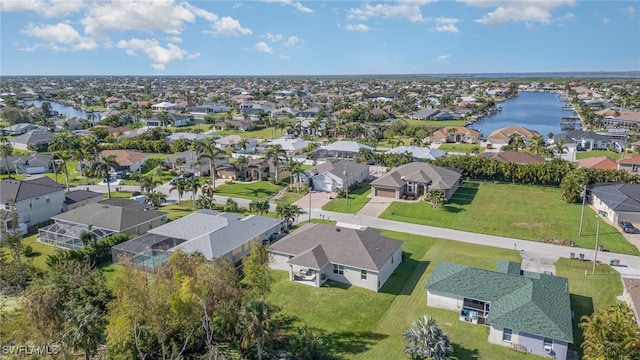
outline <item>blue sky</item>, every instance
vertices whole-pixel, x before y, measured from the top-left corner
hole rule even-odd
[[[278,0],[252,1],[94,0],[0,0],[0,75],[330,75],[585,71],[640,71],[640,4],[636,1],[512,0],[486,0],[312,1]]]

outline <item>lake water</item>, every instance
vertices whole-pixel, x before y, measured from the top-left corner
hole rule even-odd
[[[57,112],[65,117],[77,117],[83,119],[88,119],[88,114],[86,111],[79,109],[75,109],[74,107],[70,106],[60,103],[52,101],[49,101],[51,105],[51,109]],[[40,107],[44,100],[30,100],[24,102],[28,105],[32,104],[37,107]]]
[[[573,115],[573,111],[562,110],[562,104],[556,94],[551,92],[520,92],[519,96],[498,104],[503,110],[490,117],[485,117],[468,126],[470,128],[480,131],[483,137],[485,137],[495,130],[510,126],[521,126],[528,129],[536,131],[545,138],[549,132],[556,134],[562,132],[560,123],[562,118]]]

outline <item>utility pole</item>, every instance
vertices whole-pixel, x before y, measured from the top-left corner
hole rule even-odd
[[[581,193],[580,194],[582,198],[582,208],[580,221],[579,232],[579,236],[581,236],[581,233],[583,225],[584,212],[586,199],[587,196],[586,191],[586,185],[583,185],[583,189]]]
[[[595,248],[593,266],[592,275],[595,275],[596,266],[597,260],[598,246],[599,246],[598,242],[599,238],[600,218],[598,215],[596,215],[597,221],[596,239],[596,243]]]
[[[348,190],[348,176],[347,167],[347,163],[345,160],[345,168],[344,173],[345,179],[343,183],[344,189],[345,187],[346,197],[346,205],[348,206],[349,195]]]
[[[311,221],[311,199],[312,193],[310,188],[308,191],[309,198],[308,215],[308,219],[310,223]]]

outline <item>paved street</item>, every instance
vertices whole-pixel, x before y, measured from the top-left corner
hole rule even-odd
[[[366,215],[356,215],[325,211],[314,206],[321,206],[326,201],[324,193],[315,193],[312,202],[311,217],[355,225],[415,234],[488,246],[498,247],[508,249],[515,249],[523,253],[523,266],[534,271],[551,271],[551,265],[561,257],[569,258],[571,252],[585,255],[585,260],[592,260],[594,256],[594,250],[548,244],[505,237],[482,234],[388,220]],[[604,263],[608,263],[611,258],[619,259],[621,266],[613,267],[624,276],[640,278],[640,257],[636,256],[606,252],[598,252],[598,259]],[[170,185],[164,184],[155,189],[168,195],[168,202],[178,201],[176,192],[169,193]],[[308,219],[308,196],[298,202],[304,213],[299,217],[300,222]],[[80,189],[87,188],[93,191],[105,193],[107,189],[107,185],[91,185],[79,187]],[[112,185],[112,192],[118,187],[125,191],[140,191],[138,186],[128,186]],[[250,200],[235,198],[240,207],[248,207]],[[224,204],[228,197],[222,196],[215,196],[216,204]],[[184,194],[183,199],[190,199],[190,192]],[[271,204],[271,208],[275,211],[275,204]]]

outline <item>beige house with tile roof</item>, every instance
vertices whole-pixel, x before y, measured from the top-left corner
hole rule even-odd
[[[457,127],[453,126],[445,127],[436,131],[430,136],[429,141],[435,143],[466,143],[475,144],[480,141],[480,132],[476,130],[465,127],[459,126]]]
[[[118,171],[122,170],[132,172],[139,170],[144,162],[149,158],[149,155],[146,153],[136,151],[116,149],[117,150],[105,150],[101,151],[101,157],[107,157],[113,155],[116,161],[120,166]]]
[[[382,197],[400,199],[404,195],[414,195],[418,197],[425,195],[430,189],[443,190],[444,196],[448,199],[453,195],[460,185],[462,181],[462,176],[461,171],[455,169],[445,168],[422,162],[412,162],[398,167],[385,174],[371,183],[372,191],[372,195]]]
[[[530,145],[533,138],[540,135],[538,132],[531,130],[518,126],[510,126],[505,128],[497,129],[487,136],[487,141],[495,145],[507,145],[511,141],[512,137],[516,135],[520,135],[527,146]]]

